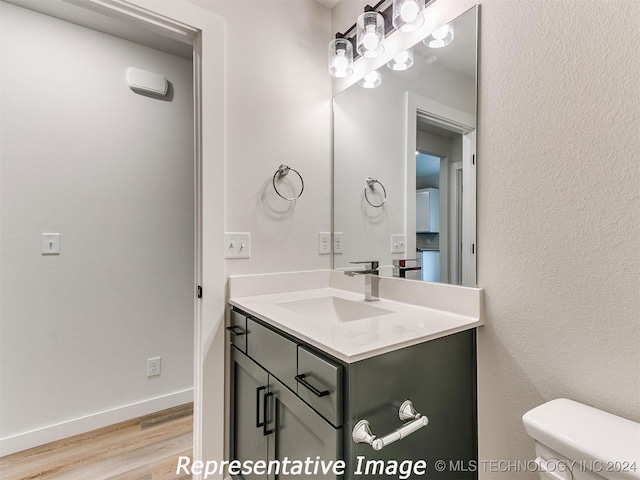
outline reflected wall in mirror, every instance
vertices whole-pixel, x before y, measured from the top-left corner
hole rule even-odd
[[[334,250],[333,263],[335,269],[354,270],[353,262],[378,260],[380,275],[472,286],[476,285],[476,263],[475,240],[476,221],[475,168],[477,37],[477,6],[452,21],[454,40],[443,48],[429,48],[421,41],[412,47],[414,63],[411,68],[399,72],[385,66],[378,69],[382,83],[375,88],[363,88],[363,81],[353,85],[334,97],[334,233],[341,247]]]

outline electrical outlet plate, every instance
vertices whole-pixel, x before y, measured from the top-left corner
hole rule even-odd
[[[251,244],[250,233],[246,232],[225,232],[225,259],[246,259],[250,258]]]
[[[147,377],[156,376],[160,375],[161,371],[161,357],[147,358]]]
[[[330,232],[318,232],[318,254],[322,255],[331,254],[331,245],[330,240],[331,236]]]
[[[343,252],[343,232],[334,232],[333,245],[333,253],[336,254],[342,254]]]
[[[405,235],[391,235],[391,254],[400,253],[405,253],[406,247],[406,242]]]

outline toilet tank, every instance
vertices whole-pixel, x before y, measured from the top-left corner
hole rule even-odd
[[[561,460],[570,468],[566,471],[550,467],[554,472],[541,474],[541,479],[574,480],[585,478],[604,478],[608,480],[640,480],[640,424],[568,399],[556,399],[539,406],[524,414],[523,421],[526,432],[536,441],[537,462],[543,472],[548,461],[556,459]]]

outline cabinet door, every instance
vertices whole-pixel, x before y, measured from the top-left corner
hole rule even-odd
[[[416,229],[417,233],[426,232],[430,232],[430,220],[429,215],[430,211],[429,207],[430,199],[429,200],[430,192],[427,190],[418,190],[416,193]]]
[[[416,191],[416,233],[423,233],[428,232],[433,233],[439,233],[439,189],[429,188],[427,189],[421,189]]]
[[[289,469],[289,476],[281,473],[273,478],[278,480],[307,478],[336,480],[336,476],[331,474],[325,475],[321,472],[320,461],[335,461],[342,458],[341,440],[342,428],[336,429],[283,385],[275,379],[271,379],[271,383],[273,395],[270,399],[269,414],[275,416],[275,425],[274,432],[270,436],[274,451],[276,460],[284,461],[285,457],[290,461],[298,460],[304,463],[307,458],[319,465],[317,474],[305,475],[304,471],[298,472]]]
[[[248,461],[267,460],[269,435],[265,435],[264,420],[265,408],[264,404],[269,385],[268,373],[236,348],[232,345],[231,352],[231,375],[230,379],[231,395],[231,423],[230,454],[231,460]],[[252,474],[238,477],[247,480],[261,479],[266,480],[268,476]]]

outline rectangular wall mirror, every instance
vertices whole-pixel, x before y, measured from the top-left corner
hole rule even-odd
[[[335,237],[333,261],[334,269],[351,270],[358,267],[351,262],[379,261],[379,275],[470,286],[476,286],[476,169],[475,154],[477,91],[477,40],[478,6],[461,15],[442,29],[442,36],[436,33],[412,46],[413,65],[405,70],[393,70],[387,65],[378,68],[380,85],[370,88],[379,81],[363,79],[334,97],[334,167],[333,230]],[[408,54],[398,51],[400,63]],[[426,46],[435,36],[437,45]],[[454,38],[448,44],[444,45],[452,33]]]

